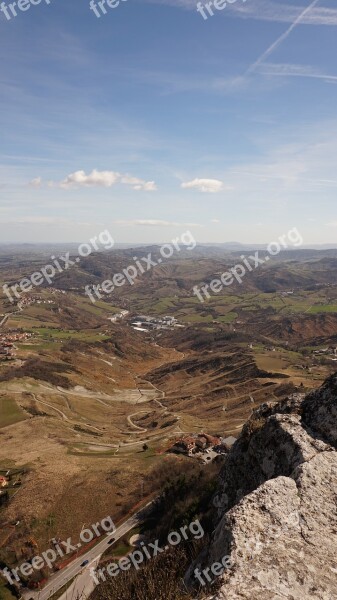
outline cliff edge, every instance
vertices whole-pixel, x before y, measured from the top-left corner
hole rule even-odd
[[[337,373],[326,381],[322,387],[306,396],[295,395],[277,404],[267,403],[254,412],[228,456],[221,473],[218,490],[214,499],[215,515],[215,527],[209,544],[188,571],[185,582],[200,589],[212,579],[217,590],[208,596],[214,600],[246,599],[251,600],[337,600]]]

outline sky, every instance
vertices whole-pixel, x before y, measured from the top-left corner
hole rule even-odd
[[[156,243],[170,240],[189,229],[198,242],[222,242],[269,243],[297,226],[306,244],[337,243],[337,46],[337,1],[230,0],[220,11],[210,5],[211,16],[201,1],[188,0],[109,0],[113,7],[88,0],[35,0],[36,5],[20,0],[23,10],[5,0],[0,9],[0,242],[82,242],[108,228],[116,242]]]

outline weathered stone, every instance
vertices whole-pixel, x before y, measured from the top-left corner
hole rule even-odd
[[[188,583],[196,582],[194,571],[197,567],[200,572],[221,561],[224,556],[230,556],[233,564],[216,581],[221,584],[221,589],[209,597],[215,600],[337,600],[337,452],[330,444],[336,445],[337,439],[337,377],[333,376],[321,388],[304,399],[297,397],[276,405],[269,404],[259,408],[246,425],[241,436],[229,454],[221,474],[219,489],[214,502],[217,512],[215,527],[210,543],[191,567],[186,577]]]
[[[315,435],[321,437],[321,439],[337,448],[337,375],[335,374],[328,379],[322,387],[307,396],[302,405],[302,416],[304,425],[312,429]]]

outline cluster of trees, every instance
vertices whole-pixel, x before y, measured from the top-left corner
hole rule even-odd
[[[109,578],[106,582],[99,585],[91,596],[92,600],[191,600],[196,598],[195,593],[191,594],[185,587],[182,580],[193,558],[186,548],[179,546],[149,561],[138,571],[132,570],[121,573],[116,577]]]
[[[161,486],[162,492],[155,506],[146,536],[159,540],[164,544],[170,531],[175,531],[198,518],[202,524],[205,533],[212,530],[212,498],[216,490],[219,465],[215,464],[204,466],[191,461],[182,460],[179,464],[179,472],[174,472],[174,469],[170,470]]]
[[[116,577],[111,577],[97,587],[91,600],[189,600],[206,597],[202,593],[198,594],[185,588],[183,578],[193,560],[198,556],[212,529],[212,519],[213,509],[212,498],[217,486],[219,465],[215,464],[204,466],[185,459],[180,460],[175,457],[168,458],[155,467],[144,479],[145,494],[160,489],[162,491],[149,520],[141,531],[147,543],[158,539],[162,548],[166,545],[168,534],[173,531],[179,531],[180,527],[187,525],[199,518],[206,535],[199,540],[190,539],[144,563],[139,572],[134,569],[121,573]]]

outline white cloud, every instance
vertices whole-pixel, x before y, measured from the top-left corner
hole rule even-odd
[[[212,219],[211,222],[214,223],[220,223],[220,220],[218,219]]]
[[[184,189],[196,189],[199,191],[206,193],[217,193],[223,189],[223,182],[219,180],[213,179],[208,179],[196,178],[188,182],[181,183],[181,187]]]
[[[259,20],[289,23],[293,23],[303,11],[303,6],[294,5],[283,3],[275,2],[271,0],[254,0],[254,2],[248,2],[244,4],[237,2],[229,7],[237,16]],[[337,25],[337,10],[333,8],[318,7],[313,8],[302,16],[301,20],[301,24],[308,25],[318,25],[333,26]]]
[[[281,2],[270,0],[253,0],[255,1],[240,2],[238,1],[232,4],[227,4],[226,10],[230,11],[232,15],[240,18],[264,21],[286,23],[293,23],[296,19],[303,11],[303,6]],[[302,16],[301,24],[306,25],[329,26],[333,26],[337,25],[337,8],[327,8],[318,6],[314,8],[309,12]],[[164,3],[168,5],[175,6],[187,10],[195,10],[195,0],[147,0],[153,3],[154,1],[160,4]]]
[[[157,187],[154,181],[150,181],[146,182],[145,181],[141,183],[136,185],[133,189],[137,190],[150,191],[156,191],[157,189]]]
[[[337,227],[337,220],[335,221],[333,221],[326,224],[328,227]]]
[[[174,225],[178,225],[178,223],[171,222],[162,220],[148,219],[150,220],[137,220],[133,221],[133,224],[143,226],[163,226],[165,227]]]
[[[337,82],[337,76],[333,75],[325,74],[310,65],[288,64],[262,63],[257,67],[257,72],[266,75],[271,76],[296,77],[315,78],[324,80],[327,82]]]
[[[33,187],[37,188],[41,186],[42,181],[41,177],[38,177],[31,180],[28,185],[32,187]]]
[[[157,187],[154,181],[149,181],[147,182],[141,179],[127,175],[123,175],[121,179],[121,183],[129,185],[135,190],[140,191],[140,190],[147,191],[156,191]]]
[[[154,181],[148,181],[126,174],[125,175],[112,171],[100,171],[95,169],[90,173],[86,174],[84,170],[79,170],[68,175],[59,184],[52,181],[47,182],[47,187],[59,187],[65,189],[72,189],[82,187],[102,187],[109,188],[119,183],[131,186],[131,188],[137,191],[156,191],[157,187]],[[39,177],[33,180],[28,184],[36,187],[40,187],[42,183],[42,179]]]
[[[59,185],[64,188],[96,186],[105,187],[110,187],[118,182],[120,178],[120,174],[116,172],[110,171],[99,171],[95,169],[88,175],[82,170],[77,171],[68,175]]]
[[[139,226],[160,227],[179,227],[183,226],[188,227],[202,227],[202,225],[195,223],[185,223],[173,222],[164,220],[150,219],[139,219],[133,220],[128,221],[124,220],[120,220],[115,222],[117,224],[131,226]]]

